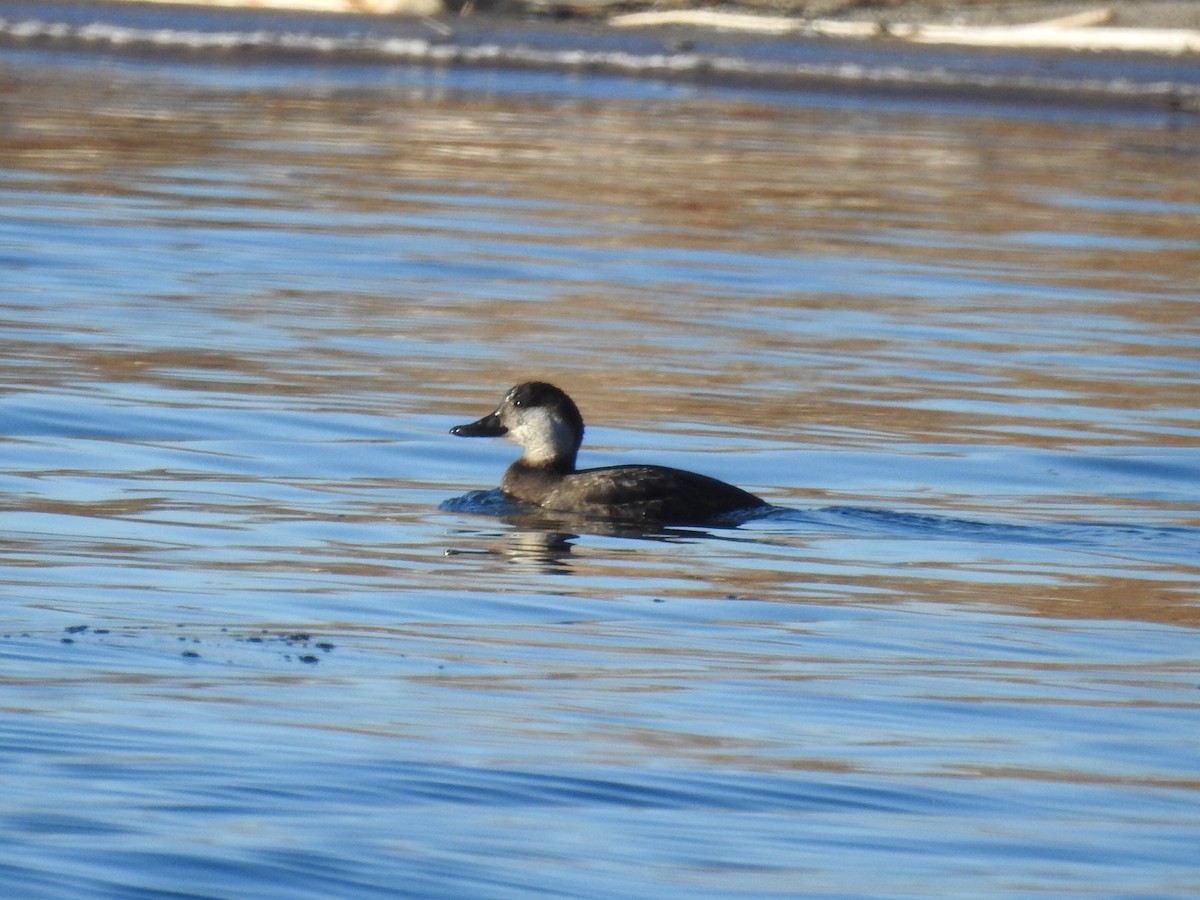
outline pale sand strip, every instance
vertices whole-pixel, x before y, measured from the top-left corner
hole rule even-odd
[[[608,23],[622,28],[662,25],[689,25],[770,34],[798,33],[861,38],[889,36],[915,42],[1000,47],[1087,50],[1139,51],[1177,54],[1200,51],[1200,30],[1178,29],[1095,27],[1111,18],[1111,10],[1099,9],[1078,14],[1024,25],[982,26],[886,23],[761,16],[705,10],[681,10],[635,13],[611,17]]]
[[[275,9],[347,13],[362,13],[388,15],[433,16],[446,11],[442,0],[123,0],[123,2],[151,3],[256,9]]]
[[[791,18],[704,10],[673,10],[612,15],[607,22],[616,27],[648,27],[666,25],[687,25],[777,35],[796,33],[858,38],[888,36],[917,43],[951,44],[995,47],[1157,52],[1175,54],[1200,52],[1200,30],[1120,27],[1094,27],[1112,18],[1110,9],[1098,9],[1073,15],[1023,25],[945,25]],[[167,3],[208,6],[421,16],[433,16],[445,12],[444,0],[124,0],[124,2]]]

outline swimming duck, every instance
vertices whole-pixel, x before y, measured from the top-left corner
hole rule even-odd
[[[651,465],[622,465],[576,470],[576,456],[583,439],[584,423],[576,404],[559,388],[544,382],[524,382],[509,390],[495,411],[476,421],[452,428],[450,434],[467,437],[508,437],[523,448],[523,455],[506,470],[499,488],[512,499],[556,511],[628,520],[642,520],[668,524],[702,523],[732,512],[766,506],[763,500],[739,488],[710,477],[678,469]]]

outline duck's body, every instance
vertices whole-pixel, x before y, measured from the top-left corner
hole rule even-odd
[[[759,497],[716,479],[679,469],[648,465],[625,465],[576,470],[575,464],[584,429],[583,419],[573,401],[562,390],[543,382],[528,382],[510,389],[495,412],[475,422],[453,428],[450,433],[462,436],[508,436],[524,448],[523,456],[509,467],[500,483],[501,490],[513,499],[555,511],[610,518],[642,520],[666,523],[700,523],[733,512],[767,505]]]

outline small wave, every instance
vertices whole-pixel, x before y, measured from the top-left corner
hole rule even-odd
[[[1186,526],[1146,525],[1105,522],[1059,522],[1024,524],[985,521],[933,514],[904,512],[875,508],[834,506],[811,510],[774,507],[767,516],[771,522],[787,522],[860,533],[917,539],[965,540],[990,543],[1042,544],[1096,551],[1118,556],[1153,557],[1191,562],[1200,558],[1200,528]]]
[[[489,517],[528,531],[580,534],[604,534],[660,540],[690,536],[718,537],[721,531],[760,522],[768,526],[780,525],[789,530],[799,527],[874,537],[888,537],[905,540],[966,541],[983,544],[1042,545],[1099,553],[1109,557],[1167,560],[1193,565],[1200,556],[1200,528],[1188,526],[1160,526],[1107,522],[1056,522],[1023,524],[979,520],[931,513],[915,513],[868,507],[835,506],[812,509],[771,506],[735,512],[702,526],[651,526],[557,513],[516,503],[498,489],[473,491],[441,502],[441,511]],[[753,528],[745,537],[754,538]]]

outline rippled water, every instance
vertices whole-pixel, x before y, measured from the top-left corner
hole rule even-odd
[[[12,48],[0,54],[0,529],[4,606],[0,637],[0,887],[10,897],[255,896],[1178,896],[1198,890],[1200,544],[1197,285],[1200,281],[1200,133],[1193,118],[1124,109],[946,104],[934,98],[779,92],[524,70],[430,69],[223,57],[189,62]],[[584,464],[650,461],[700,470],[749,488],[783,509],[737,528],[671,528],[644,534],[494,511],[480,500],[515,454],[511,445],[451,438],[446,429],[490,410],[505,387],[533,376],[569,389],[590,422]]]

